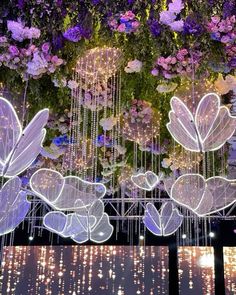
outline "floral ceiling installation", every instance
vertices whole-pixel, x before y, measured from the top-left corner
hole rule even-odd
[[[166,236],[190,227],[191,223],[206,218],[225,218],[235,200],[234,185],[236,175],[234,167],[236,116],[236,4],[235,0],[204,1],[176,0],[149,1],[129,0],[43,1],[3,0],[0,27],[0,132],[0,175],[2,179],[1,195],[6,194],[8,201],[0,225],[2,234],[12,232],[25,217],[32,234],[45,228],[61,237],[70,237],[74,242],[82,243],[90,240],[99,243],[106,241],[113,233],[113,223],[135,219],[139,221],[139,235],[145,227],[157,236]],[[119,230],[121,226],[117,224],[114,229]]]

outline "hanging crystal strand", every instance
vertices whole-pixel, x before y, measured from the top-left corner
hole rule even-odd
[[[82,161],[86,166],[87,160],[87,146],[88,128],[88,108],[83,106],[83,123],[82,140],[81,144],[82,146]],[[88,60],[86,59],[85,67],[85,71],[84,80],[85,90],[88,91],[88,87],[90,80],[90,78],[88,74]],[[85,166],[82,173],[82,177],[84,180],[87,179],[87,170]],[[82,67],[84,65],[81,65],[81,66]],[[82,61],[80,62],[82,63]]]
[[[94,155],[92,158],[92,167],[91,174],[90,176],[92,181],[95,181],[96,177],[95,167],[96,165],[97,159],[95,156],[96,137],[96,119],[98,104],[97,104],[99,93],[99,83],[94,59],[93,61],[92,70],[94,74],[92,86],[92,102],[94,105],[94,107],[92,111],[90,112],[91,116],[91,121],[90,119],[91,124],[90,133],[91,143],[92,147],[91,154]]]

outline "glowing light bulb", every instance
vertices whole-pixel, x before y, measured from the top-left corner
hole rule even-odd
[[[211,238],[215,237],[215,233],[214,232],[210,232],[209,235]]]

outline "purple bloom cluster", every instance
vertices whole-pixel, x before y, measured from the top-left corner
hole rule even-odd
[[[35,79],[39,78],[45,73],[49,74],[54,72],[62,63],[63,65],[63,60],[56,55],[52,55],[50,52],[50,44],[47,42],[43,43],[42,46],[38,47],[34,44],[28,45],[22,48],[14,44],[10,44],[5,36],[1,36],[0,39],[0,66],[3,65],[11,69],[17,70],[19,72],[23,75],[26,80],[29,75]]]
[[[197,35],[195,36],[202,34],[202,33],[204,29],[202,25],[197,21],[197,17],[191,15],[187,17],[184,22],[183,31],[184,34],[188,34]]]
[[[124,112],[124,118],[129,119],[130,119],[131,123],[141,123],[139,122],[146,124],[150,123],[153,117],[153,111],[149,102],[142,100],[133,99],[131,103],[131,105],[129,109]]]
[[[89,39],[91,36],[91,30],[83,28],[81,25],[77,25],[75,26],[70,28],[65,31],[63,35],[65,39],[66,39],[72,42],[77,42],[81,40],[82,38]]]
[[[105,134],[101,134],[97,136],[96,141],[96,146],[99,147],[105,147],[109,148],[113,146],[114,143],[111,137],[107,136],[103,135]]]
[[[114,31],[125,33],[127,33],[127,34],[136,32],[140,26],[140,23],[137,18],[135,14],[131,11],[128,11],[123,14],[122,13],[113,17],[110,18],[108,22],[109,27]]]
[[[108,85],[108,88],[102,83],[99,84],[95,86],[95,88],[90,89],[86,89],[84,92],[82,102],[81,100],[81,104],[84,107],[93,111],[101,109],[104,107],[108,107],[111,108],[112,106],[112,91],[111,86]]]
[[[208,30],[211,34],[211,38],[214,40],[221,42],[224,46],[225,48],[225,52],[228,63],[228,67],[232,69],[236,69],[236,43],[235,45],[236,39],[236,19],[235,15],[234,15],[223,19],[222,20],[219,16],[215,16],[211,18],[211,23],[210,21],[207,25]]]
[[[148,21],[148,25],[151,33],[154,38],[155,36],[155,38],[160,36],[161,32],[161,26],[158,20],[154,18],[150,18]]]
[[[154,67],[152,71],[152,75],[157,76],[161,75],[165,77],[163,78],[170,79],[174,78],[180,75],[187,75],[191,73],[192,73],[193,67],[194,64],[195,71],[199,66],[199,63],[201,59],[202,53],[198,51],[194,51],[192,54],[186,49],[184,48],[177,51],[176,55],[172,55],[167,57],[162,56],[157,59]]]
[[[226,19],[222,19],[218,16],[214,16],[212,17],[210,22],[207,23],[207,29],[210,34],[212,39],[218,41],[225,44],[232,43],[236,40],[236,19],[234,14],[232,17],[227,17]]]
[[[233,15],[236,15],[236,0],[226,0],[225,2],[224,0],[223,11],[223,17],[225,18],[229,17]]]

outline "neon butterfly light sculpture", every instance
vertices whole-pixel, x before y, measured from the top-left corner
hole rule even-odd
[[[25,129],[23,131],[21,124],[17,115],[12,105],[4,98],[0,97],[0,176],[10,178],[20,174],[31,165],[40,152],[42,147],[41,145],[45,137],[46,131],[43,127],[45,126],[48,120],[49,111],[48,109],[44,109],[37,113],[35,116]]]
[[[0,191],[0,235],[8,234],[14,230],[24,219],[28,212],[30,208],[30,203],[27,199],[27,193],[21,190],[21,182],[20,178],[16,176],[8,180],[3,186]]]
[[[151,171],[148,171],[144,173],[139,173],[136,175],[132,175],[131,178],[132,182],[138,187],[141,189],[148,191],[150,191],[154,189],[158,184],[160,182],[161,176],[160,177],[155,174],[155,173]]]
[[[232,205],[236,200],[236,180],[229,180],[223,177],[217,176],[206,179],[200,174],[186,174],[181,176],[173,183],[172,187],[166,187],[166,189],[169,194],[171,199],[177,203],[189,209],[199,216],[199,217],[211,214],[222,210]]]
[[[154,235],[159,236],[167,236],[171,235],[176,232],[181,225],[183,220],[183,215],[179,213],[178,209],[173,206],[172,202],[167,202],[163,204],[159,213],[155,206],[151,203],[148,203],[146,206],[145,213],[143,219],[143,221],[148,230],[152,232]]]
[[[89,182],[82,179],[76,176],[69,176],[63,177],[59,172],[49,169],[40,169],[32,175],[30,181],[30,185],[33,192],[40,198],[48,204],[55,210],[62,211],[74,211],[84,207],[89,206],[95,201],[103,197],[106,193],[106,188],[104,184],[98,183]]]
[[[225,144],[228,139],[232,137],[236,127],[236,117],[231,116],[228,108],[224,106],[220,106],[220,97],[214,93],[209,93],[202,97],[197,107],[195,114],[193,114],[183,102],[178,97],[172,97],[171,102],[171,110],[169,113],[169,117],[170,121],[167,125],[168,130],[174,139],[187,150],[198,152],[204,152],[217,150]]]
[[[79,210],[73,213],[67,215],[62,212],[58,211],[52,211],[48,213],[44,216],[43,223],[46,228],[50,231],[55,233],[62,237],[66,238],[70,237],[74,241],[78,243],[82,243],[86,242],[90,240],[96,243],[102,243],[109,239],[113,232],[113,227],[109,221],[109,216],[104,211],[104,203],[100,200],[96,200],[88,210],[85,206]]]

